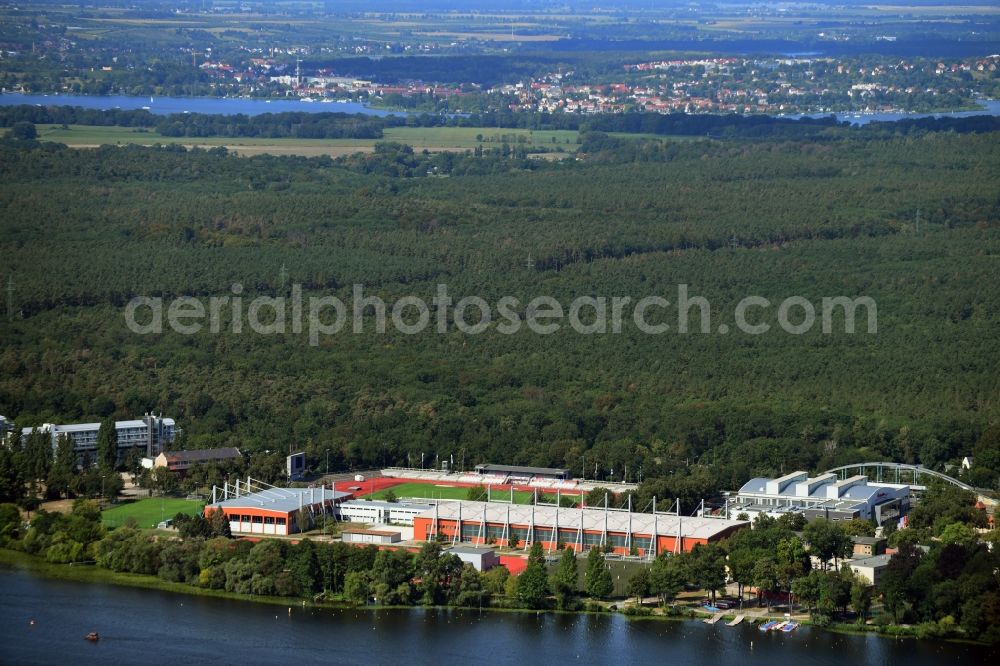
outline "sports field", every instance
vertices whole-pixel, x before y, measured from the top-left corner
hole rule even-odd
[[[376,492],[371,498],[376,499],[383,499],[390,490],[399,498],[449,499],[464,500],[468,497],[469,486],[453,486],[448,484],[418,483],[404,483],[394,487]],[[533,494],[521,491],[515,491],[514,495],[515,503],[522,504],[529,504]],[[509,491],[497,491],[494,496],[498,499],[509,499],[510,495]]]
[[[193,515],[202,512],[203,503],[199,501],[173,498],[150,498],[116,505],[102,512],[102,520],[107,527],[115,527],[123,525],[129,517],[133,518],[139,527],[144,529],[155,528],[161,520],[172,518],[178,513]]]

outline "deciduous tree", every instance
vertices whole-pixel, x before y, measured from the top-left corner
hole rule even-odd
[[[636,598],[636,603],[641,605],[642,599],[650,593],[650,574],[648,568],[642,567],[632,575],[627,584],[626,590],[628,595]]]

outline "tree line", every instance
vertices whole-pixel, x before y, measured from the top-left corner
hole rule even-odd
[[[616,590],[605,553],[594,547],[582,555],[559,543],[554,554],[546,554],[538,541],[529,548],[525,570],[515,577],[503,565],[481,573],[446,550],[444,541],[429,541],[417,552],[354,546],[339,542],[290,541],[267,539],[255,543],[232,539],[223,512],[175,517],[178,538],[159,538],[128,524],[110,531],[101,524],[99,510],[91,501],[77,500],[68,514],[36,512],[27,524],[13,504],[0,505],[0,546],[22,550],[57,564],[91,560],[112,571],[155,575],[164,580],[245,595],[291,597],[367,605],[440,605],[575,610],[604,610],[599,602],[624,596],[636,599],[628,614],[650,614],[650,600],[670,614],[684,612],[677,602],[682,592],[699,589],[709,595],[704,603],[711,605],[730,582],[735,583],[741,608],[750,589],[765,607],[795,604],[807,610],[815,624],[852,621],[863,627],[873,615],[877,629],[897,633],[903,624],[916,625],[907,631],[922,637],[964,637],[993,643],[1000,639],[1000,587],[994,573],[999,564],[995,529],[983,538],[973,528],[984,523],[985,512],[972,508],[972,495],[951,487],[930,486],[926,502],[905,530],[889,530],[889,544],[896,549],[881,580],[874,587],[843,562],[852,555],[852,535],[873,536],[875,525],[863,519],[844,524],[820,519],[806,523],[800,514],[787,514],[777,519],[759,515],[753,525],[720,542],[696,546],[689,552],[660,554],[650,562],[631,562],[622,570],[625,586]]]
[[[760,115],[727,114],[639,113],[578,115],[541,112],[511,112],[495,111],[467,114],[418,114],[378,116],[360,113],[326,112],[282,112],[253,115],[188,113],[157,115],[145,109],[92,109],[76,106],[13,105],[0,107],[0,127],[11,127],[16,123],[132,127],[150,129],[169,137],[195,137],[326,138],[382,138],[384,129],[392,127],[470,127],[591,132],[671,136],[692,136],[722,139],[806,139],[826,141],[853,136],[909,135],[938,132],[985,133],[1000,131],[1000,117],[987,115],[964,117],[932,117],[872,122],[860,127],[836,120],[835,116],[788,118]]]

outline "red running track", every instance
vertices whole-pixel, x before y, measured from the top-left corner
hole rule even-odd
[[[337,491],[346,491],[351,487],[360,487],[359,496],[375,493],[398,485],[414,483],[440,487],[457,487],[464,488],[475,487],[480,484],[434,480],[387,477],[371,477],[362,482],[350,481],[337,481]],[[587,494],[579,489],[561,489],[561,494],[569,496],[577,496]],[[491,486],[493,492],[510,492],[511,485],[495,485]],[[515,491],[532,492],[537,489],[530,486],[513,485]],[[538,488],[539,493],[555,495],[556,490]]]

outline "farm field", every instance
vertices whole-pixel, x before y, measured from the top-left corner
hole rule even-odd
[[[162,520],[171,518],[178,513],[193,515],[202,511],[203,503],[199,501],[174,498],[150,498],[117,505],[102,512],[102,520],[107,527],[116,527],[124,524],[129,517],[133,518],[139,527],[145,529],[154,528]]]
[[[38,125],[39,137],[43,140],[64,143],[71,147],[96,147],[101,145],[134,144],[142,145],[167,144],[195,145],[205,147],[224,146],[238,153],[247,155],[264,153],[311,156],[326,154],[334,156],[362,152],[370,152],[376,143],[384,141],[403,143],[417,150],[436,152],[460,150],[471,150],[480,145],[486,148],[498,146],[506,139],[508,143],[521,143],[534,147],[562,148],[566,153],[575,151],[578,132],[568,130],[538,131],[515,129],[500,130],[456,127],[416,128],[403,127],[385,129],[384,139],[326,139],[223,137],[166,137],[154,131],[139,131],[135,128],[74,125],[63,128],[57,125]]]
[[[322,154],[323,150],[336,151],[340,154],[370,150],[377,142],[367,139],[284,139],[256,138],[164,136],[156,132],[143,132],[131,127],[98,127],[87,125],[69,125],[66,130],[57,125],[38,125],[38,137],[45,141],[56,141],[75,148],[89,148],[109,144],[134,144],[145,146],[156,144],[181,144],[187,146],[197,145],[206,147],[225,146],[238,152],[243,149],[265,152],[263,148],[272,148],[285,154]]]
[[[505,138],[510,143],[522,143],[529,146],[554,148],[561,145],[567,151],[575,151],[578,132],[571,130],[534,131],[523,129],[506,129],[463,127],[400,127],[386,129],[384,133],[386,141],[395,141],[407,144],[416,149],[439,147],[454,149],[473,149],[480,144],[486,147],[499,146]]]

